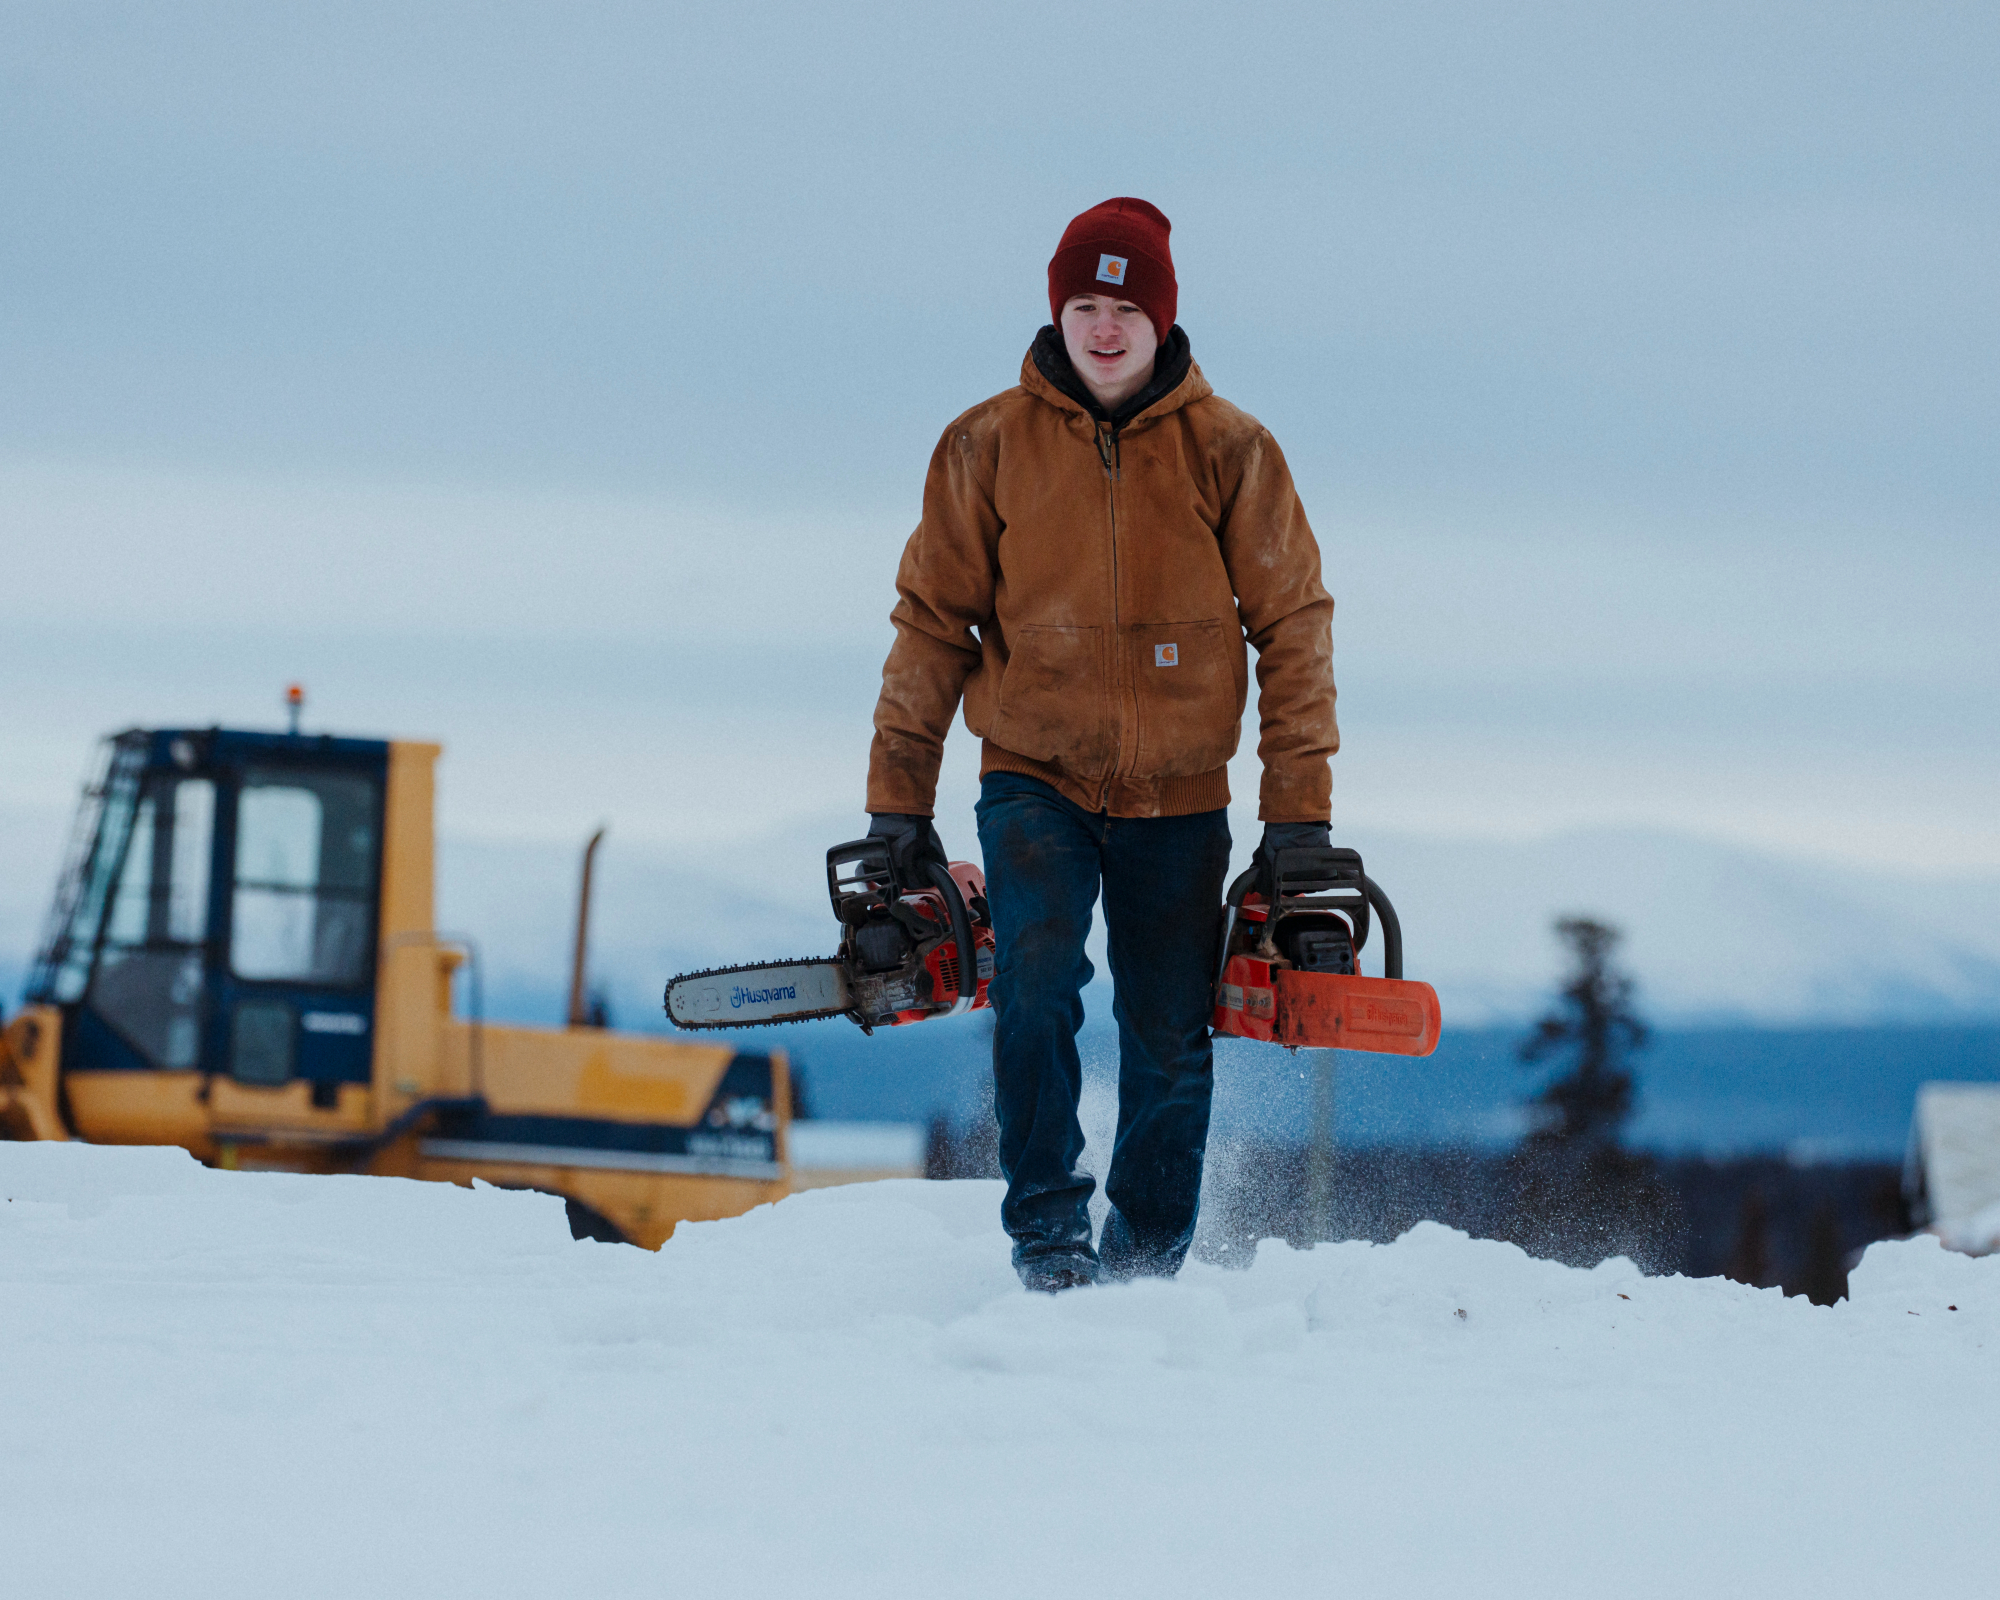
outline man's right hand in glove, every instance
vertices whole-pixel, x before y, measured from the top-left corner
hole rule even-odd
[[[931,886],[930,865],[948,866],[948,861],[942,843],[930,817],[910,814],[871,814],[867,837],[886,841],[897,879],[906,891]]]

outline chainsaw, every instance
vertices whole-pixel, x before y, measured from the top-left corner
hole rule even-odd
[[[1365,872],[1358,852],[1331,846],[1276,851],[1269,873],[1253,866],[1230,885],[1223,910],[1212,1028],[1215,1033],[1268,1041],[1291,1047],[1333,1048],[1415,1056],[1430,1055],[1442,1031],[1438,999],[1430,984],[1404,980],[1401,926],[1389,898]],[[1357,959],[1369,936],[1372,911],[1382,930],[1384,977],[1362,976]]]
[[[995,960],[995,942],[982,871],[971,863],[931,864],[925,884],[902,883],[885,840],[870,838],[836,846],[826,854],[829,897],[842,933],[838,954],[830,959],[748,964],[680,975],[666,985],[665,1006],[670,1021],[681,1030],[706,1030],[787,1023],[846,1016],[867,1032],[985,1008]]]
[[[1222,909],[1212,1031],[1288,1046],[1335,1048],[1421,1056],[1434,1050],[1440,1033],[1439,1002],[1430,984],[1402,980],[1401,929],[1392,905],[1351,849],[1309,848],[1277,852],[1272,874],[1253,867],[1231,883]],[[843,938],[831,959],[749,964],[684,974],[668,982],[666,1012],[677,1029],[700,1031],[847,1017],[869,1032],[988,1007],[996,948],[982,871],[968,862],[930,865],[926,884],[903,884],[885,840],[865,839],[835,847],[826,854],[829,898]],[[1362,976],[1357,959],[1371,932],[1371,909],[1383,930],[1385,977]]]

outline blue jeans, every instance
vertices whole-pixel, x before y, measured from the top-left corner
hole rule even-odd
[[[1077,1116],[1082,1073],[1075,1038],[1084,1018],[1081,990],[1094,973],[1083,947],[1102,884],[1120,1049],[1119,1118],[1105,1190],[1111,1206],[1101,1245],[1102,1267],[1114,1276],[1176,1273],[1192,1240],[1197,1216],[1213,1081],[1209,1027],[1220,906],[1231,844],[1225,811],[1166,818],[1123,818],[1085,811],[1041,781],[1015,774],[986,775],[976,812],[999,957],[990,993],[995,1011],[994,1064],[1000,1164],[1008,1185],[1001,1216],[1024,1278],[1051,1263],[1095,1260],[1088,1209],[1095,1181],[1076,1169],[1085,1141]]]

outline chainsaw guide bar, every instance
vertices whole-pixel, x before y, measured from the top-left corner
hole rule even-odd
[[[704,970],[681,975],[670,981],[664,998],[671,1023],[682,1030],[707,1030],[774,1025],[844,1016],[853,1009],[845,971],[837,958],[817,958],[792,962],[758,963]]]

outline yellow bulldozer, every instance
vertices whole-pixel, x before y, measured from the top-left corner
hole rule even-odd
[[[0,1034],[0,1136],[181,1146],[209,1165],[319,1173],[365,1173],[539,1190],[565,1197],[575,1235],[659,1247],[680,1220],[728,1217],[789,1192],[790,1081],[784,1056],[581,1026],[582,943],[589,879],[587,864],[569,1028],[489,1024],[480,1016],[477,949],[439,931],[434,920],[434,744],[301,734],[287,733],[207,729],[131,730],[108,739],[80,807],[22,1007]],[[458,1015],[452,992],[464,968],[469,1005]]]

